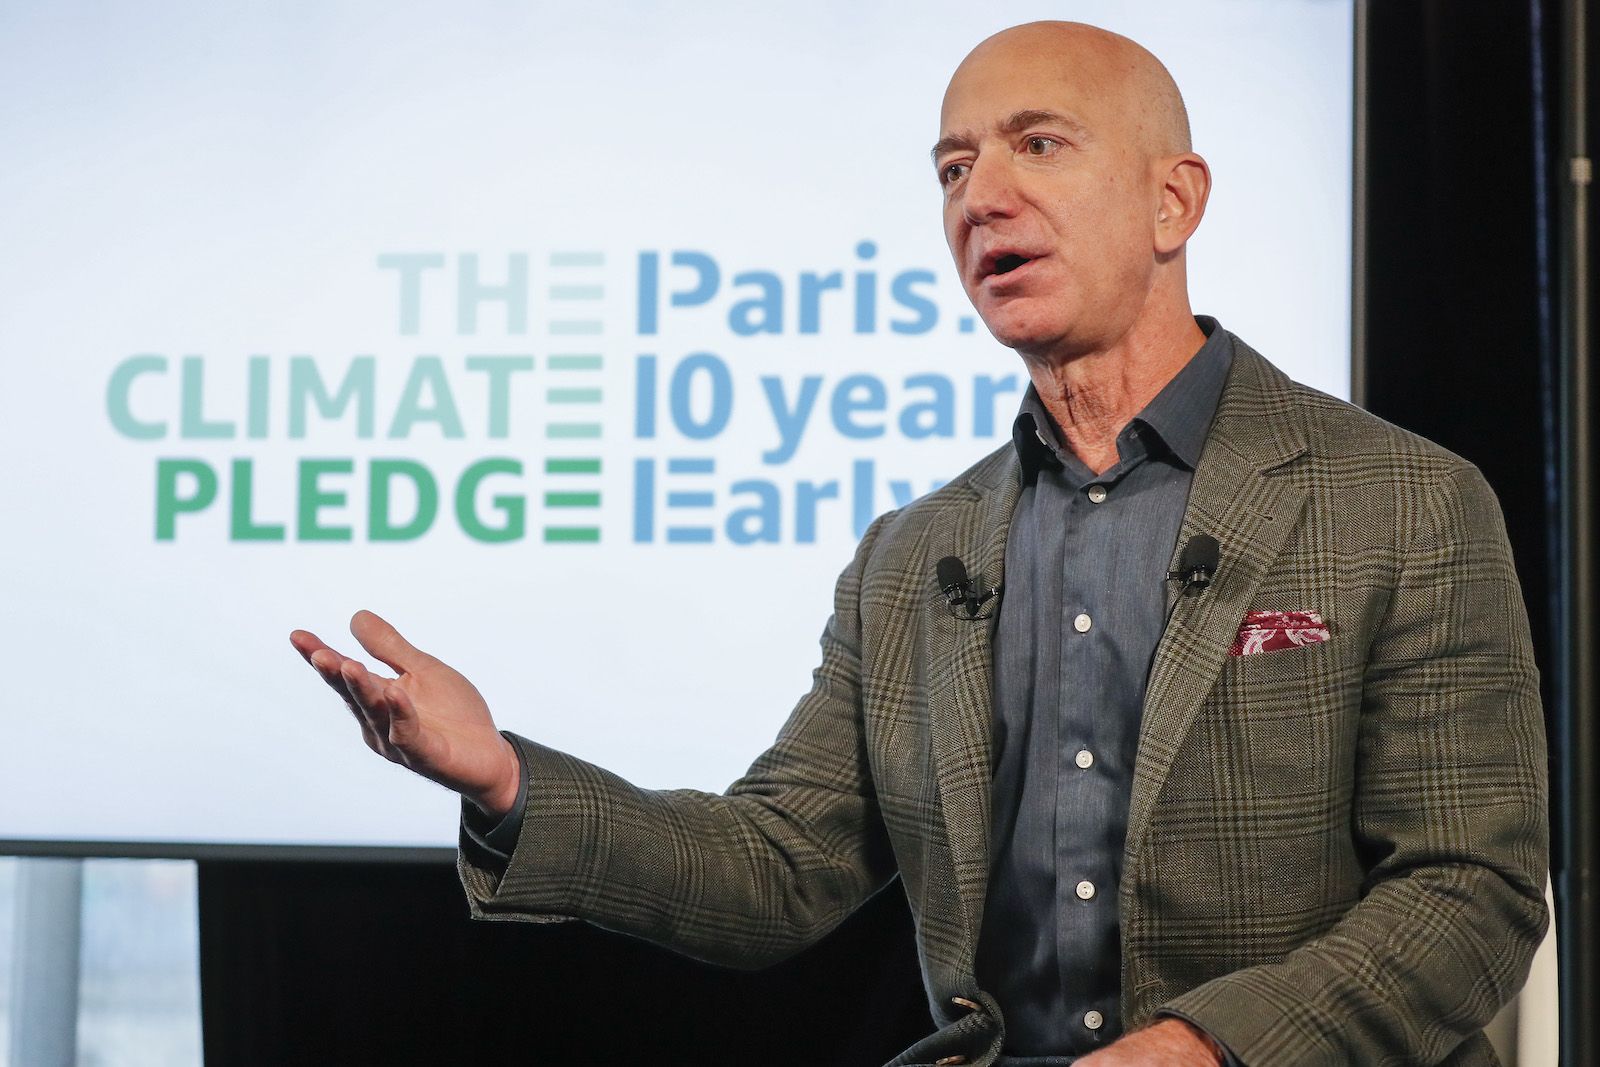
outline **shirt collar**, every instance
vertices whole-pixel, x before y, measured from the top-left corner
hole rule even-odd
[[[1196,321],[1207,340],[1174,377],[1119,434],[1119,444],[1139,427],[1149,431],[1141,435],[1149,443],[1152,437],[1189,470],[1197,464],[1232,361],[1233,349],[1230,335],[1210,316],[1196,316]],[[1029,385],[1013,428],[1013,443],[1026,475],[1032,476],[1044,462],[1057,462],[1065,450],[1057,437],[1034,387]]]

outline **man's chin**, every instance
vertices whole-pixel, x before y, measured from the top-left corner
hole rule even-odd
[[[1008,314],[1006,309],[1000,309],[987,315],[980,313],[985,325],[996,341],[1005,346],[1026,354],[1030,350],[1049,347],[1059,335],[1059,331],[1049,329],[1043,324],[1024,316]]]
[[[990,281],[997,283],[969,289],[968,294],[975,310],[993,335],[1012,347],[1058,324],[1061,309],[1070,296],[1056,288],[1032,284],[1005,283],[1002,277]]]

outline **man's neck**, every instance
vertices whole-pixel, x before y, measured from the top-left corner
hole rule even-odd
[[[1033,384],[1063,443],[1095,474],[1103,473],[1118,462],[1117,437],[1132,418],[1142,411],[1203,346],[1207,338],[1187,312],[1183,320],[1159,331],[1130,332],[1111,347],[1062,359],[1024,357]]]

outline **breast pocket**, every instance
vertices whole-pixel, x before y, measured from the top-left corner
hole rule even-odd
[[[1214,690],[1207,717],[1216,742],[1226,748],[1242,779],[1240,785],[1262,796],[1324,800],[1329,793],[1348,789],[1353,769],[1360,710],[1362,666],[1361,650],[1349,638],[1336,636],[1326,642],[1227,658]]]

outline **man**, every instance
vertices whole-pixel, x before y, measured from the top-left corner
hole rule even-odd
[[[1131,1064],[1492,1063],[1480,1028],[1517,989],[1545,925],[1544,741],[1526,624],[1497,508],[1482,478],[1464,461],[1339,402],[1297,386],[1188,303],[1184,248],[1204,213],[1210,172],[1191,150],[1181,99],[1166,70],[1133,42],[1080,24],[1042,23],[1011,29],[980,44],[951,79],[934,154],[948,240],[965,288],[994,336],[1021,353],[1033,382],[1011,443],[938,492],[874,523],[840,581],[814,684],[768,752],[724,795],[639,790],[602,770],[524,739],[499,735],[473,686],[366,612],[351,627],[366,650],[402,673],[386,682],[301,631],[293,642],[358,715],[368,745],[465,796],[461,873],[475,914],[488,918],[584,918],[732,965],[759,966],[811,944],[896,873],[915,914],[924,978],[939,1030],[894,1063]],[[1004,587],[982,612],[946,604],[934,571],[944,556],[963,559],[979,588]],[[1220,561],[1166,580],[1200,534],[1220,542]]]

